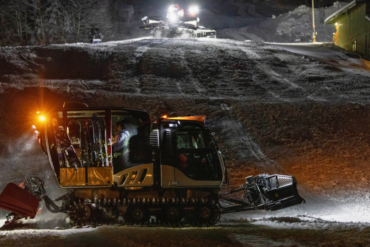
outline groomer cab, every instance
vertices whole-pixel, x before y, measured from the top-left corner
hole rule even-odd
[[[213,137],[214,133],[211,132],[205,125],[206,116],[197,116],[171,117],[163,116],[153,128],[151,139],[152,143],[157,137],[161,145],[159,146],[160,154],[160,161],[161,183],[162,188],[218,188],[227,182],[227,178],[226,169],[222,155]]]
[[[151,163],[151,154],[149,141],[150,125],[150,119],[148,113],[144,111],[117,108],[111,109],[83,107],[65,104],[63,107],[46,112],[38,112],[37,124],[33,126],[43,150],[48,157],[58,183],[63,188],[83,188],[110,187],[141,188],[153,185],[153,163]]]

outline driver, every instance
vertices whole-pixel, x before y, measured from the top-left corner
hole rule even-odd
[[[112,144],[112,150],[114,155],[117,153],[123,154],[127,149],[128,147],[127,143],[130,136],[129,132],[126,129],[125,125],[123,121],[121,121],[116,123],[116,132],[117,132],[113,143]]]

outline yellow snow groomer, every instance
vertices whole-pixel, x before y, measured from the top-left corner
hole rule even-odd
[[[234,211],[258,209],[275,210],[305,202],[297,193],[295,178],[291,176],[275,175],[260,175],[246,178],[246,183],[228,193],[244,190],[245,196],[243,200],[224,199],[233,202],[235,206],[223,208],[218,201],[223,197],[219,194],[221,187],[228,184],[227,171],[223,157],[213,137],[213,133],[205,126],[205,116],[162,117],[153,124],[147,112],[138,110],[115,108],[90,108],[85,105],[65,104],[63,108],[53,110],[48,112],[40,112],[36,115],[37,123],[33,126],[41,147],[48,158],[56,180],[60,187],[68,189],[66,194],[53,201],[46,194],[43,181],[37,177],[27,176],[22,187],[9,183],[0,196],[0,208],[11,211],[5,224],[10,224],[21,218],[35,217],[41,199],[50,212],[67,214],[71,224],[77,225],[96,224],[120,220],[130,224],[141,224],[160,223],[173,225],[180,224],[202,225],[207,224],[213,225],[219,220],[220,214]]]

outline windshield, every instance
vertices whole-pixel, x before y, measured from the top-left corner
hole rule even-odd
[[[176,133],[177,147],[178,149],[185,148],[196,148],[194,149],[206,148],[205,143],[203,131],[197,130],[193,131],[177,131]]]
[[[221,167],[216,150],[211,142],[209,131],[200,124],[199,123],[180,121],[168,122],[163,123],[164,129],[163,133],[162,164],[173,166],[181,171],[181,173],[194,180],[201,180],[205,181],[220,180],[222,179],[222,172]]]
[[[196,180],[217,180],[221,178],[221,171],[220,166],[217,155],[214,150],[207,145],[207,141],[209,138],[206,139],[204,130],[191,129],[187,130],[179,130],[175,132],[176,145],[176,149],[177,167],[186,175],[190,178]]]

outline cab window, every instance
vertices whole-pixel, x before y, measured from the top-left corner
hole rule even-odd
[[[198,129],[185,129],[175,131],[176,148],[175,152],[175,156],[177,161],[176,165],[180,171],[190,178],[194,180],[218,180],[222,178],[221,169],[217,155],[214,149],[207,147],[204,130]]]

